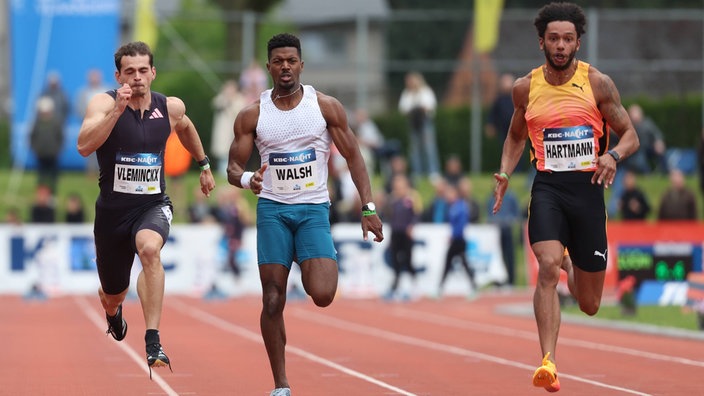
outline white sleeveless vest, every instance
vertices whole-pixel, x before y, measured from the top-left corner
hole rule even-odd
[[[272,89],[264,91],[260,97],[260,112],[256,129],[255,143],[260,153],[262,164],[269,163],[264,176],[263,188],[259,196],[279,202],[289,204],[312,203],[325,203],[330,201],[327,185],[328,171],[328,162],[332,140],[327,130],[327,125],[319,106],[315,89],[309,85],[303,85],[303,99],[294,109],[286,111],[277,108],[271,98]]]

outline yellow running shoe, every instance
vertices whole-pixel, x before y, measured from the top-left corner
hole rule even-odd
[[[560,383],[557,377],[557,370],[555,364],[549,360],[550,352],[548,352],[542,360],[542,365],[538,368],[536,370],[533,375],[533,386],[545,388],[549,392],[556,392],[560,390]]]

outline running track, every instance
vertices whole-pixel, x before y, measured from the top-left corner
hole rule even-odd
[[[288,335],[287,364],[293,395],[547,395],[544,390],[532,387],[530,378],[540,358],[534,321],[530,309],[531,294],[525,291],[512,294],[487,294],[472,302],[461,298],[395,303],[372,300],[337,299],[328,309],[316,308],[311,301],[290,301],[285,311]],[[174,373],[159,368],[150,382],[144,356],[144,323],[138,301],[128,300],[123,307],[130,327],[125,341],[118,343],[105,334],[105,319],[96,296],[64,296],[42,302],[24,301],[18,296],[0,296],[0,395],[130,395],[267,395],[273,385],[258,327],[260,301],[257,297],[211,301],[167,294],[161,328],[162,342],[173,363]],[[701,339],[676,337],[563,322],[557,353],[563,395],[704,395],[704,344]],[[519,307],[522,314],[507,314],[507,307]]]

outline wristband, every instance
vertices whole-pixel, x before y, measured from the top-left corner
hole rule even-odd
[[[240,182],[241,185],[243,189],[251,189],[250,185],[250,181],[254,174],[254,172],[244,172],[241,177]]]
[[[608,150],[607,153],[608,154],[616,161],[614,162],[619,162],[620,158],[620,156],[615,150],[611,149],[612,150]]]
[[[206,155],[203,159],[197,162],[198,166],[202,168],[201,169],[206,166],[206,165],[210,163],[208,156]]]
[[[507,181],[511,178],[510,177],[506,172],[502,172],[498,175],[504,177]]]
[[[206,163],[205,165],[201,166],[199,166],[201,171],[203,171],[207,170],[211,168],[210,163]]]
[[[372,216],[377,214],[375,210],[363,210],[362,212],[362,216],[365,217]]]

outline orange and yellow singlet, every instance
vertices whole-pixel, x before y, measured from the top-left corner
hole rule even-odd
[[[588,77],[589,63],[578,61],[577,69],[573,77],[566,83],[558,86],[551,85],[545,80],[542,66],[532,70],[528,103],[525,116],[529,137],[532,143],[531,162],[534,162],[538,171],[564,172],[569,171],[596,171],[596,160],[600,154],[608,145],[608,135],[604,121],[596,103]]]

